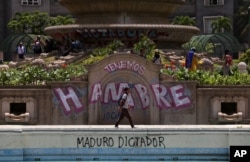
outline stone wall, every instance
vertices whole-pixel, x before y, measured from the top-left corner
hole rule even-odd
[[[236,103],[236,110],[235,114],[242,112],[242,119],[239,123],[249,123],[250,116],[249,107],[250,86],[204,86],[200,87],[197,87],[197,107],[199,107],[199,109],[197,109],[197,124],[208,124],[229,123],[237,123],[238,121],[236,120],[232,120],[233,116],[232,115],[234,114],[231,114],[231,122],[230,120],[230,116],[227,116],[229,120],[224,122],[220,122],[218,118],[218,112],[222,112],[222,103]],[[223,109],[227,109],[226,107]],[[229,106],[228,109],[230,109]]]
[[[52,126],[24,126],[20,125],[14,126],[7,125],[0,127],[0,160],[3,161],[221,161],[225,162],[230,160],[231,145],[243,149],[239,146],[250,146],[250,138],[249,125],[213,125],[189,126],[185,125],[171,126],[162,125],[146,126],[140,126],[136,129],[132,129],[128,126],[122,126],[118,129],[111,126],[65,126],[60,125]],[[241,161],[243,157],[237,159]]]

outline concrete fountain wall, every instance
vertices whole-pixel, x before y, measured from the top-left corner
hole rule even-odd
[[[88,66],[88,73],[78,81],[66,82],[51,82],[43,86],[22,86],[6,87],[4,86],[0,88],[0,110],[1,114],[0,119],[0,124],[18,124],[22,123],[26,124],[45,125],[73,125],[112,125],[118,117],[117,106],[117,102],[123,87],[128,86],[131,88],[132,92],[128,99],[132,108],[131,113],[136,124],[156,125],[175,124],[207,124],[230,123],[249,123],[250,114],[249,107],[249,86],[198,86],[196,82],[182,81],[175,82],[170,76],[166,76],[160,73],[161,67],[148,61],[143,58],[133,54],[114,54],[97,63]],[[230,113],[225,117],[229,120],[222,121],[218,113]],[[231,103],[236,106],[230,108],[222,105],[225,103]],[[235,115],[242,113],[237,119],[232,113],[232,109]],[[125,119],[124,124],[128,122]],[[21,109],[22,103],[24,103]]]
[[[95,125],[89,126],[65,126],[60,125],[52,126],[14,126],[6,125],[0,127],[0,160],[3,161],[198,161],[202,162],[206,161],[229,162],[230,158],[230,146],[250,146],[250,138],[249,125],[238,125],[204,126],[185,125],[177,126],[161,126],[157,125],[145,126],[141,125],[134,129],[128,127],[122,126],[118,129],[108,126],[99,126]]]

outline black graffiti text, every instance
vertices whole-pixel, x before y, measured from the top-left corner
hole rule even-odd
[[[152,147],[156,148],[161,147],[165,148],[164,139],[164,137],[148,137],[150,136],[142,137],[130,137],[124,136],[126,137],[119,137],[119,142],[118,146],[119,148],[126,147]]]
[[[77,140],[77,148],[101,148],[105,147],[114,148],[114,147],[119,148],[137,148],[135,147],[142,148],[165,148],[165,138],[161,136],[148,136],[138,137],[124,136],[121,136],[117,137],[78,137]]]
[[[77,145],[78,149],[80,147],[85,147],[89,148],[96,147],[114,147],[114,141],[112,137],[100,137],[102,138],[98,137],[94,138],[95,137],[80,137],[82,138],[77,138]]]

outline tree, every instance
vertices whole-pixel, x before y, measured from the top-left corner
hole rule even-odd
[[[212,33],[217,33],[230,32],[232,31],[232,27],[231,20],[227,17],[219,17],[211,23]]]
[[[151,59],[154,52],[156,48],[156,46],[154,42],[148,37],[147,36],[142,34],[141,36],[140,34],[139,40],[138,42],[134,44],[133,51],[139,55],[143,54],[141,53],[143,51],[144,54],[143,55],[147,58],[150,59]]]
[[[240,1],[239,7],[237,13],[235,15],[237,23],[238,30],[241,32],[239,33],[241,37],[242,38],[249,33],[250,33],[249,14],[250,16],[249,10],[250,4],[250,0],[242,0],[244,1]]]
[[[47,13],[36,11],[33,12],[29,13],[30,12],[25,12],[21,13],[17,12],[13,18],[11,19],[7,25],[8,29],[15,33],[38,34],[41,35],[45,34],[44,33],[44,28],[49,26],[56,25],[60,25],[73,24],[75,21],[72,17],[68,16],[62,17],[64,16],[50,17]]]
[[[195,20],[188,16],[177,16],[173,19],[172,24],[177,25],[182,25],[195,26],[196,22],[195,24]]]
[[[61,25],[74,24],[75,22],[75,20],[69,15],[65,16],[60,16],[54,17],[50,17],[50,24],[48,25],[52,26],[57,25]]]

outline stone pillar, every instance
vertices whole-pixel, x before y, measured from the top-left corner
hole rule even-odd
[[[217,119],[218,113],[219,112],[221,112],[221,103],[219,97],[215,97],[211,99],[211,109],[210,118],[213,119]]]

